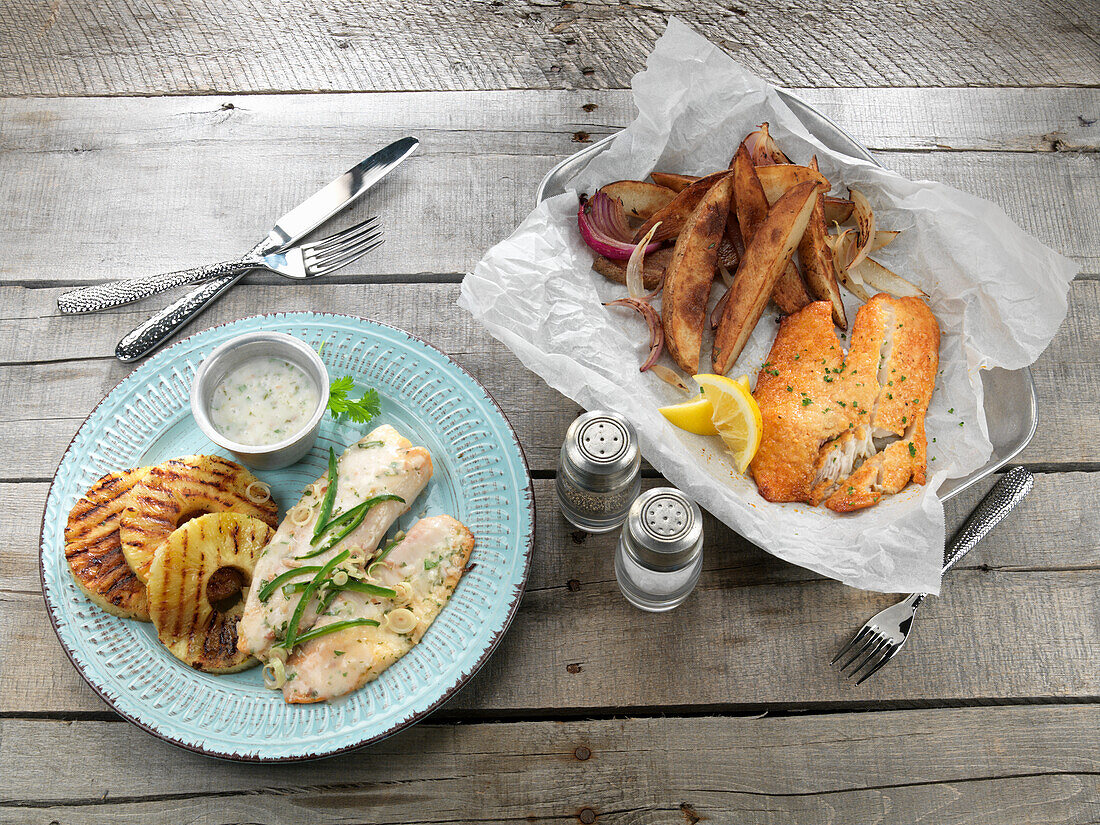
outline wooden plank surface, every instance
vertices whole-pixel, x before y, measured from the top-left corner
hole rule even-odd
[[[1100,722],[1098,705],[924,710],[763,718],[656,718],[438,726],[426,723],[361,752],[300,766],[229,765],[176,750],[122,723],[0,720],[0,769],[4,774],[0,822],[25,824],[54,822],[107,824],[137,821],[298,823],[319,821],[349,823],[587,822],[658,825],[693,823],[919,822],[954,823],[1080,823],[1097,821],[1100,765],[1093,735]],[[60,774],[65,782],[42,781]]]
[[[1038,86],[1095,85],[1100,68],[1096,46],[1100,23],[1095,6],[1046,2],[1006,4],[991,0],[972,0],[962,9],[926,1],[893,4],[815,5],[724,4],[669,0],[665,4],[623,6],[611,0],[560,3],[523,1],[404,3],[387,0],[372,5],[368,14],[355,0],[256,4],[241,0],[188,0],[164,5],[142,0],[107,0],[92,4],[9,0],[0,6],[0,38],[6,45],[0,65],[0,92],[12,95],[91,95],[350,90],[625,88],[674,14],[765,78],[788,85],[880,86]]]
[[[594,139],[630,121],[625,93],[601,96],[608,110],[582,111],[590,98],[581,93],[555,93],[530,105],[518,93],[466,94],[263,96],[224,101],[207,98],[39,100],[0,100],[0,120],[6,127],[0,150],[0,178],[14,195],[0,204],[6,254],[0,264],[0,282],[36,285],[80,283],[174,269],[238,255],[258,239],[276,217],[372,149],[410,132],[424,140],[419,153],[367,196],[355,215],[382,214],[388,242],[334,277],[343,280],[367,277],[409,281],[428,273],[455,276],[470,269],[489,246],[506,237],[531,209],[534,190],[546,171],[581,145],[574,138]],[[996,202],[1028,232],[1077,261],[1086,274],[1100,274],[1100,218],[1093,206],[1100,183],[1100,153],[1093,151],[990,151],[990,146],[1053,145],[1058,138],[1088,150],[1100,148],[1100,127],[1075,125],[1090,111],[1100,112],[1100,90],[1078,90],[1049,101],[1042,93],[986,91],[973,101],[959,89],[933,95],[908,90],[893,97],[882,93],[848,104],[821,102],[853,133],[874,135],[884,162],[906,176],[941,181]],[[999,127],[982,137],[973,126],[953,131],[943,127],[945,110],[972,105],[1000,112]],[[927,152],[928,141],[951,141],[955,152]],[[402,224],[412,216],[420,223],[415,233]]]
[[[0,432],[0,480],[43,479],[51,477],[66,446],[90,410],[131,368],[114,360],[111,353],[117,340],[149,314],[145,304],[94,315],[67,318],[56,314],[54,305],[60,290],[0,287]],[[547,386],[457,306],[457,284],[331,284],[319,282],[307,285],[284,283],[238,287],[196,322],[196,330],[251,314],[333,308],[397,324],[442,348],[486,386],[502,404],[523,445],[531,468],[540,471],[553,471],[566,427],[581,408]],[[1100,329],[1100,280],[1077,280],[1072,287],[1068,319],[1033,369],[1039,400],[1041,426],[1021,460],[1034,465],[1085,468],[1100,465]]]
[[[648,616],[633,609],[619,595],[613,572],[614,535],[590,536],[577,532],[558,512],[551,479],[535,480],[538,536],[527,593],[513,627],[487,665],[441,712],[448,717],[487,717],[528,713],[583,714],[619,709],[648,710],[833,707],[849,704],[917,704],[1034,699],[1049,701],[1100,696],[1100,629],[1094,619],[1100,610],[1100,547],[1081,544],[1076,537],[1100,533],[1100,514],[1088,502],[1095,478],[1089,473],[1040,474],[1035,490],[1003,526],[951,574],[942,596],[922,606],[916,633],[895,663],[858,689],[843,681],[827,662],[862,621],[897,598],[853,590],[767,555],[707,516],[705,569],[697,590],[686,604],[670,614]],[[0,661],[35,661],[34,671],[0,669],[0,714],[34,711],[67,714],[103,711],[104,705],[79,678],[57,644],[44,611],[37,581],[37,526],[46,484],[0,485],[11,514],[0,514],[0,530],[12,539],[0,548]],[[975,505],[992,481],[948,504],[948,523],[956,526]]]

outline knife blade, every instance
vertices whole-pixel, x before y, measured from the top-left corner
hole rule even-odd
[[[374,153],[322,188],[278,219],[268,235],[247,253],[261,256],[284,250],[356,200],[415,151],[420,143],[415,137],[405,137]],[[189,323],[247,273],[242,272],[208,281],[151,317],[121,339],[116,347],[115,356],[123,362],[136,361],[157,349],[170,337]]]

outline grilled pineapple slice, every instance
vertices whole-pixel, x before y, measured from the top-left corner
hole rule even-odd
[[[196,669],[212,673],[231,673],[256,665],[258,661],[237,649],[237,625],[243,610],[255,563],[274,533],[268,525],[257,519],[236,513],[216,513],[196,518],[173,532],[158,550],[148,572],[149,613],[161,641],[175,657]]]
[[[144,479],[132,490],[128,505],[121,518],[120,531],[124,556],[137,577],[147,583],[151,564],[158,547],[171,533],[190,519],[209,513],[233,512],[257,518],[272,527],[277,526],[277,507],[269,495],[263,503],[254,502],[263,496],[248,497],[249,486],[258,482],[254,475],[239,464],[217,456],[196,455],[170,460],[152,468]]]
[[[149,472],[148,467],[107,474],[101,478],[76,502],[69,515],[65,530],[65,556],[75,582],[91,601],[109,613],[120,617],[149,621],[146,586],[134,575],[124,556],[118,525],[132,489]]]

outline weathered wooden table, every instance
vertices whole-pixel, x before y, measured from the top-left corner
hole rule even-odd
[[[7,0],[0,5],[0,483],[0,822],[234,822],[893,822],[1100,822],[1100,344],[1100,14],[1095,4],[1013,3],[818,4],[543,2],[202,2]],[[454,305],[462,274],[529,211],[536,182],[559,158],[630,121],[629,84],[670,13],[679,14],[754,70],[821,107],[904,175],[941,180],[997,202],[1028,231],[1081,263],[1065,325],[1034,369],[1042,424],[1021,460],[1038,474],[1034,493],[948,580],[944,596],[923,607],[916,636],[893,664],[856,689],[826,664],[849,633],[892,597],[855,591],[778,561],[710,521],[705,573],[693,599],[669,616],[634,612],[616,592],[610,540],[574,532],[559,516],[552,495],[556,450],[577,406],[546,387]],[[339,309],[398,324],[451,353],[497,396],[520,434],[535,478],[539,532],[528,591],[511,632],[476,680],[426,723],[355,754],[313,764],[269,768],[221,763],[172,748],[120,720],[85,685],[60,650],[42,605],[36,561],[40,515],[50,478],[66,444],[92,406],[130,369],[111,358],[115,341],[159,303],[83,318],[59,318],[53,304],[62,287],[220,259],[248,248],[276,215],[375,147],[407,133],[422,138],[422,150],[355,211],[382,213],[389,235],[381,250],[328,280],[301,286],[253,275],[199,321],[198,327],[275,309]],[[989,484],[950,504],[948,525],[957,525]]]

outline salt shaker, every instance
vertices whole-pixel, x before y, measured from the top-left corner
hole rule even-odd
[[[625,598],[634,606],[650,612],[668,611],[680,605],[696,586],[702,567],[703,528],[701,509],[676,488],[661,487],[649,490],[638,497],[631,506],[616,550],[615,571],[618,584]]]
[[[569,427],[560,453],[557,477],[557,491],[560,507],[565,518],[578,528],[595,533],[610,531],[622,524],[633,501],[640,491],[640,457],[635,430],[624,417],[616,413],[604,411],[590,411],[576,418]]]

